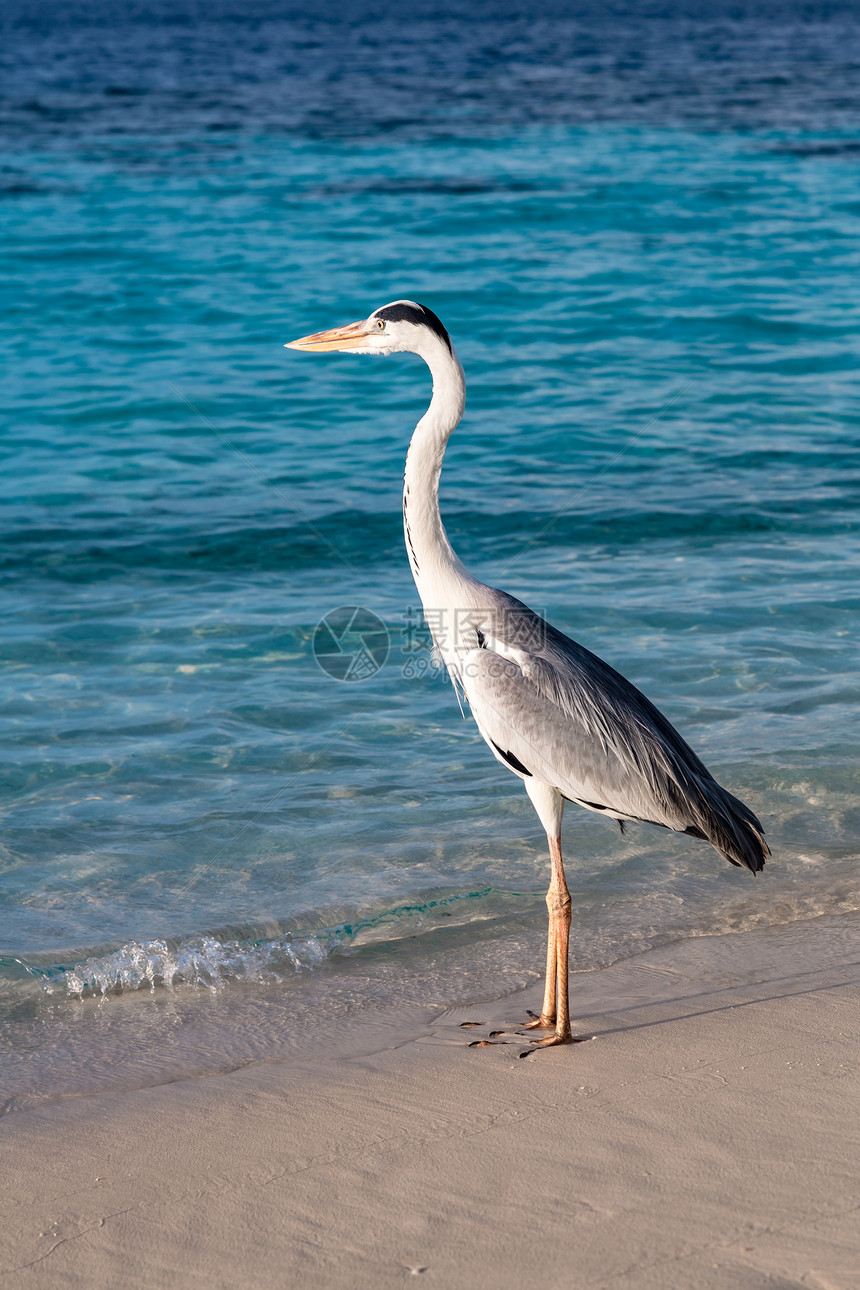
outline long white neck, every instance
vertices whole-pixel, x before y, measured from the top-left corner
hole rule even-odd
[[[406,459],[403,502],[405,539],[413,575],[424,605],[431,609],[442,609],[462,585],[474,583],[451,547],[440,516],[438,492],[441,468],[446,446],[451,433],[461,419],[465,404],[465,383],[462,368],[455,354],[441,341],[433,337],[420,353],[432,371],[433,391],[430,406],[415,428]]]

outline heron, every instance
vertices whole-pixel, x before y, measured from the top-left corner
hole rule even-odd
[[[342,352],[384,356],[407,351],[425,360],[432,377],[432,399],[412,434],[404,471],[403,514],[407,554],[431,635],[457,691],[464,695],[480,733],[496,759],[523,782],[547,837],[550,863],[546,973],[542,1008],[523,1025],[542,1033],[526,1051],[578,1042],[571,1028],[568,987],[571,899],[565,876],[561,844],[561,824],[566,801],[618,822],[622,833],[627,823],[651,823],[707,841],[731,864],[759,873],[769,853],[762,824],[753,811],[719,784],[665,716],[630,681],[513,596],[481,582],[468,571],[453,550],[441,518],[438,492],[444,452],[465,408],[465,377],[447,330],[430,308],[409,300],[398,300],[376,309],[368,318],[294,340],[285,347],[312,353]]]

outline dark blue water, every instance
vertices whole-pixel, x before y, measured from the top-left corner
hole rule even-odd
[[[540,828],[519,783],[497,767],[431,663],[402,546],[398,501],[405,445],[430,391],[418,360],[314,359],[283,350],[283,342],[405,296],[426,302],[445,320],[466,368],[470,406],[449,450],[441,502],[454,546],[478,575],[520,596],[626,673],[669,714],[719,777],[763,816],[775,855],[759,881],[730,869],[702,844],[639,828],[622,839],[604,822],[569,811],[566,840],[576,911],[573,964],[583,970],[662,942],[857,909],[860,415],[860,39],[852,5],[544,6],[536,17],[507,4],[425,7],[414,17],[381,3],[339,17],[336,6],[12,5],[4,9],[0,63],[0,231],[4,286],[0,687],[3,719],[0,992],[11,1102],[226,1065],[337,1033],[345,1016],[374,1005],[441,1006],[513,988],[538,972],[547,868]],[[354,604],[379,616],[391,639],[387,663],[361,682],[334,681],[314,660],[314,630],[327,613]]]

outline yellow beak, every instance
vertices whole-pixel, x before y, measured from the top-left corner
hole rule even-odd
[[[367,348],[367,330],[365,321],[360,321],[326,331],[309,335],[287,343],[284,347],[310,352],[320,352],[358,350]]]

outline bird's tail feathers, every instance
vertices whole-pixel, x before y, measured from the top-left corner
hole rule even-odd
[[[761,872],[770,851],[764,836],[763,826],[754,812],[715,781],[711,780],[698,782],[705,808],[695,826],[700,835],[707,839],[724,858],[734,865],[745,867],[754,873]]]

